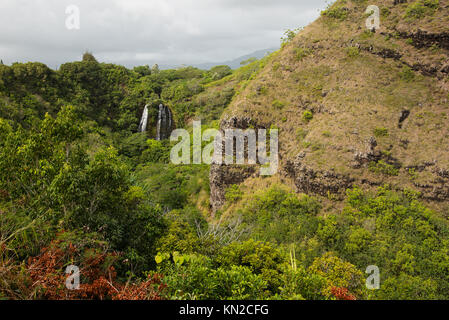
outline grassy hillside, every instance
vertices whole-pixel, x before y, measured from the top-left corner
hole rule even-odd
[[[448,115],[449,96],[448,33],[449,1],[349,1],[338,1],[322,12],[321,17],[303,30],[277,52],[260,73],[233,102],[223,117],[223,123],[232,118],[249,118],[252,126],[268,128],[275,127],[280,129],[279,142],[282,170],[280,175],[292,181],[300,192],[314,193],[323,196],[341,198],[347,188],[356,185],[368,188],[388,183],[399,189],[410,188],[421,192],[423,198],[444,204],[449,198],[448,180],[449,158],[446,145],[449,132],[446,123]],[[366,9],[371,3],[380,7],[380,29],[373,33],[365,27]]]
[[[259,73],[232,102],[222,117],[221,128],[278,128],[281,168],[274,177],[260,177],[251,167],[216,165],[211,166],[211,201],[217,220],[233,224],[240,223],[245,232],[242,237],[271,242],[294,252],[303,265],[312,268],[314,259],[332,252],[363,271],[370,263],[380,267],[383,281],[380,290],[371,292],[370,298],[397,299],[432,299],[446,290],[446,267],[448,219],[449,205],[449,154],[446,147],[449,132],[446,123],[449,113],[449,52],[448,41],[449,1],[351,1],[335,2],[322,12],[320,18],[294,36],[287,37],[281,49],[273,54]],[[368,30],[365,25],[367,5],[377,5],[380,10],[380,30]]]

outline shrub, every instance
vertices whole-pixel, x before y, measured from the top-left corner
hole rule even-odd
[[[345,7],[333,5],[330,5],[327,9],[321,12],[321,16],[336,19],[342,21],[347,19],[349,11],[349,9]]]
[[[424,16],[433,14],[439,7],[439,0],[420,0],[411,4],[407,7],[405,17],[419,19],[424,17]]]
[[[350,47],[346,48],[346,53],[348,57],[353,58],[358,57],[360,53],[360,52],[359,48],[355,47]]]
[[[208,77],[213,81],[216,81],[221,79],[231,74],[232,74],[232,70],[229,66],[225,65],[220,65],[222,66],[216,66],[210,69],[207,76]]]
[[[242,198],[243,194],[243,193],[238,185],[233,185],[227,189],[226,192],[225,197],[228,202],[233,203],[237,202],[238,201]]]
[[[284,108],[286,104],[286,103],[279,100],[275,100],[272,102],[272,106],[276,109],[279,110]]]
[[[302,61],[303,59],[311,54],[312,54],[312,50],[307,48],[295,48],[295,57],[297,61]]]
[[[170,156],[170,144],[167,140],[163,141],[159,141],[151,139],[146,140],[147,148],[142,155],[142,160],[147,162],[154,163],[168,163]]]
[[[43,248],[40,255],[29,259],[27,269],[33,282],[32,286],[38,290],[39,297],[52,300],[81,299],[89,299],[140,300],[160,300],[162,293],[166,286],[162,284],[160,275],[149,276],[147,280],[124,285],[116,280],[117,275],[114,266],[119,254],[105,250],[107,244],[96,241],[88,235],[62,232],[48,247]],[[66,278],[65,269],[66,265],[74,265],[80,268],[80,290],[70,290],[66,288]]]
[[[83,62],[93,62],[98,63],[98,62],[91,52],[88,52],[88,51],[84,53],[82,59]]]
[[[171,255],[173,259],[166,259],[171,256],[159,257],[160,265],[160,271],[167,275],[164,280],[168,287],[168,298],[175,299],[225,300],[232,299],[249,299],[253,300],[265,298],[264,291],[266,288],[266,281],[263,280],[261,275],[257,275],[248,267],[240,265],[232,265],[228,267],[222,267],[214,268],[211,259],[198,255],[180,255],[176,252]]]
[[[376,294],[379,299],[404,300],[432,300],[437,299],[437,290],[438,286],[436,282],[431,279],[424,279],[418,276],[411,276],[402,272],[398,277],[392,277],[385,280],[380,289]]]
[[[290,42],[294,39],[296,35],[301,29],[300,28],[294,29],[293,30],[289,29],[287,29],[284,33],[284,35],[285,36],[281,37],[281,42],[283,46]]]
[[[380,128],[375,128],[373,134],[377,137],[384,137],[389,135],[388,131],[389,130],[383,127],[378,127]]]
[[[410,82],[415,78],[415,74],[413,70],[409,67],[408,66],[404,66],[400,72],[400,74],[399,72],[400,77],[403,81]]]
[[[340,293],[344,296],[350,297],[354,295],[360,298],[365,297],[363,273],[350,263],[343,260],[334,255],[334,254],[330,252],[325,254],[321,258],[316,258],[312,265],[310,266],[309,271],[317,274],[325,278],[327,282],[327,288],[324,289],[323,294],[328,295],[326,296],[336,295],[336,293]],[[335,288],[346,288],[342,290],[335,290]]]
[[[312,111],[308,110],[307,110],[303,112],[303,114],[302,118],[304,122],[309,122],[313,119],[313,115]]]
[[[263,280],[267,282],[268,288],[272,293],[278,292],[281,281],[280,277],[283,269],[286,265],[286,257],[276,248],[269,243],[257,242],[253,240],[249,240],[243,243],[234,243],[224,247],[217,256],[216,261],[221,267],[242,266],[249,268],[253,273],[261,276]]]
[[[374,162],[374,161],[369,164],[369,168],[372,172],[381,173],[390,176],[397,176],[399,173],[399,169],[398,169],[392,165],[387,163],[382,160],[378,161],[380,162]]]

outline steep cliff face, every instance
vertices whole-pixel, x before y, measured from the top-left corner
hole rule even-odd
[[[448,45],[449,21],[449,1],[402,1],[384,0],[374,1],[338,1],[325,11],[319,19],[307,27],[275,54],[261,71],[233,101],[222,117],[221,128],[245,128],[249,127],[278,128],[281,166],[278,174],[294,183],[298,192],[317,194],[337,199],[342,198],[346,189],[356,185],[369,188],[387,183],[399,189],[409,188],[420,191],[425,199],[442,202],[449,200],[449,128],[447,124],[449,113],[449,49]],[[211,166],[211,205],[216,210],[223,204],[225,188],[240,183],[253,174],[246,173],[246,167]],[[379,6],[381,27],[376,30],[368,30],[366,26],[368,4]]]

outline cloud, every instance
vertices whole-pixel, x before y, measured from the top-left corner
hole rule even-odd
[[[325,0],[156,0],[1,0],[0,5],[0,57],[6,64],[18,61],[41,61],[52,67],[56,67],[67,61],[79,60],[85,50],[92,51],[100,61],[123,64],[129,66],[158,63],[175,65],[227,60],[261,49],[279,46],[279,40],[285,29],[304,26],[314,20],[325,5]],[[77,5],[80,10],[80,30],[67,30],[65,23],[67,16],[65,8],[70,5]]]

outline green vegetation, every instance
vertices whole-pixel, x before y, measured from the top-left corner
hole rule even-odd
[[[0,296],[26,298],[36,295],[43,297],[55,296],[51,290],[45,291],[40,285],[24,287],[20,292],[10,287],[20,282],[27,283],[36,275],[28,271],[28,258],[45,259],[44,251],[63,234],[73,232],[77,235],[66,244],[73,245],[88,235],[96,241],[100,242],[105,250],[113,255],[120,255],[120,262],[113,262],[119,280],[131,277],[136,283],[157,266],[154,258],[176,222],[163,215],[168,212],[177,212],[185,217],[192,226],[205,223],[202,211],[206,210],[209,201],[208,166],[175,166],[168,163],[172,142],[154,140],[157,106],[162,102],[172,109],[177,126],[183,126],[188,119],[204,114],[203,123],[208,126],[216,122],[233,97],[237,83],[234,78],[220,84],[222,90],[217,90],[211,83],[233,75],[229,67],[221,66],[204,71],[190,67],[176,70],[159,70],[145,66],[130,70],[120,66],[100,63],[89,53],[85,53],[81,62],[66,63],[56,72],[39,63],[0,65],[0,210],[0,278],[5,279],[0,285]],[[136,133],[143,107],[149,103],[149,132]],[[248,79],[254,70],[253,66],[246,66],[234,75],[239,79]],[[44,267],[39,277],[47,278]],[[22,272],[4,273],[22,268]]]
[[[303,59],[311,54],[312,54],[312,50],[307,48],[296,48],[295,51],[295,57],[297,61],[302,61]]]
[[[231,203],[236,202],[242,199],[243,193],[238,185],[233,185],[227,189],[225,197],[226,197],[226,201],[230,202]]]
[[[369,169],[373,172],[377,173],[381,173],[390,176],[397,176],[399,173],[399,169],[398,169],[392,165],[387,163],[382,160],[381,160],[377,162],[371,162],[369,165]]]
[[[409,67],[408,66],[404,66],[400,72],[399,75],[402,80],[406,82],[410,82],[415,78],[415,74],[413,70]]]
[[[383,127],[378,127],[380,128],[375,128],[373,132],[376,137],[385,137],[389,135],[388,129],[387,129]]]
[[[283,37],[281,38],[281,42],[283,46],[288,43],[292,41],[295,37],[297,33],[301,30],[299,27],[298,29],[290,30],[292,29],[287,29],[284,33]]]
[[[410,18],[420,19],[426,16],[427,15],[432,15],[439,7],[439,0],[418,0],[408,5],[406,12],[405,17]]]
[[[360,51],[359,48],[355,47],[350,47],[346,48],[346,53],[348,57],[353,58],[358,57],[360,55]]]
[[[404,299],[427,299],[447,297],[447,274],[443,271],[447,266],[447,259],[440,259],[448,249],[446,238],[449,231],[449,225],[446,219],[426,208],[417,199],[419,195],[414,191],[394,192],[388,186],[379,188],[374,194],[364,192],[358,188],[348,190],[345,209],[323,217],[319,215],[320,207],[316,200],[305,196],[299,197],[277,187],[273,187],[256,195],[241,211],[245,226],[252,232],[247,237],[273,242],[290,251],[290,244],[295,244],[295,248],[298,265],[327,278],[331,286],[351,288],[350,292],[360,297],[367,293],[360,283],[364,269],[374,261],[381,270],[384,285],[380,290],[369,293],[374,299],[393,299],[397,297]],[[327,272],[321,274],[317,265],[319,260],[330,259],[346,264],[339,272],[346,270],[357,277],[348,277]],[[353,283],[343,282],[352,279]],[[430,249],[434,244],[436,248]]]
[[[448,135],[445,124],[447,109],[447,77],[440,77],[447,55],[443,45],[421,45],[420,39],[410,34],[415,24],[400,21],[407,10],[408,19],[419,19],[426,29],[434,30],[429,14],[445,18],[436,1],[421,1],[394,6],[384,0],[382,11],[382,32],[363,31],[365,1],[338,1],[325,10],[317,22],[298,36],[296,30],[286,31],[283,49],[260,60],[247,60],[237,71],[221,65],[206,71],[188,67],[169,71],[143,65],[132,69],[99,62],[88,52],[81,61],[63,64],[58,71],[39,63],[0,64],[0,299],[388,299],[449,299],[449,226],[447,202],[447,152],[442,147]],[[241,168],[219,167],[218,174],[207,165],[173,165],[169,160],[172,141],[155,141],[155,123],[160,102],[171,108],[176,127],[190,130],[192,120],[202,119],[203,130],[219,127],[221,119],[251,119],[249,127],[279,129],[279,174],[269,177],[251,176],[239,185]],[[65,269],[70,263],[82,267],[80,294],[64,290]],[[365,288],[366,268],[373,265],[380,268],[381,284],[379,291]],[[149,104],[149,132],[137,132],[142,110]],[[213,195],[225,204],[213,213]],[[420,69],[435,66],[436,75]],[[416,40],[415,46],[407,45],[409,36]],[[398,120],[405,123],[398,131]]]
[[[278,100],[274,100],[272,103],[272,106],[276,109],[282,109],[284,108],[286,104],[283,102]]]
[[[303,117],[302,117],[304,122],[309,122],[313,119],[313,115],[312,111],[308,110],[307,110],[303,112]]]
[[[346,20],[348,16],[349,10],[349,9],[340,4],[330,4],[327,9],[321,12],[321,16],[336,19],[342,21]]]

